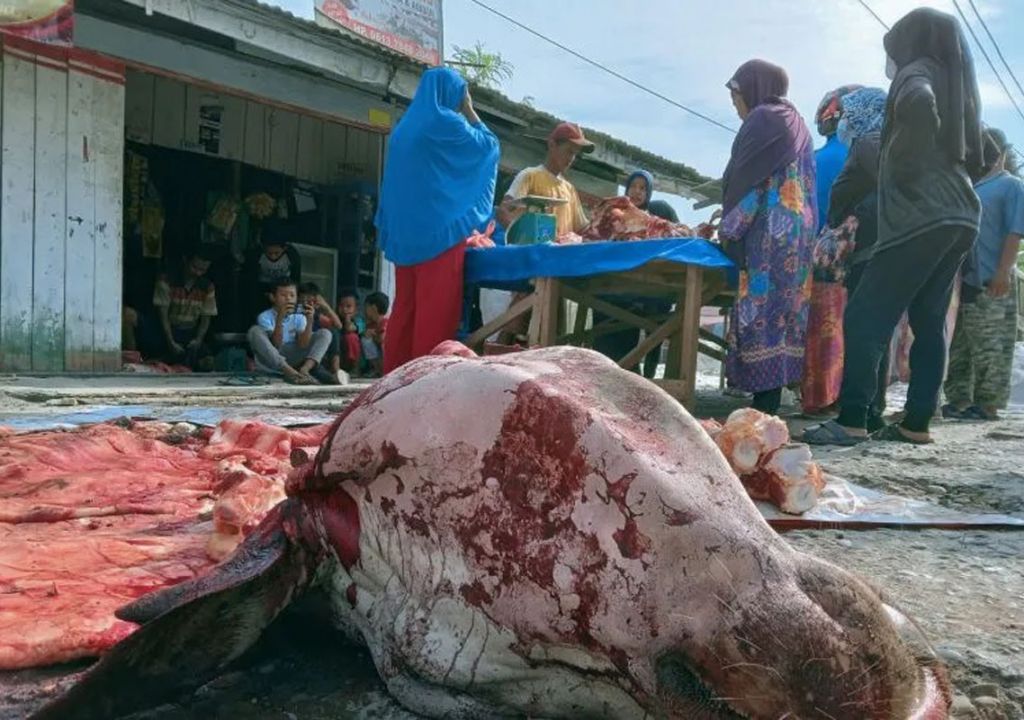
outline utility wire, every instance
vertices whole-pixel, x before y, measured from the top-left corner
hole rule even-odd
[[[868,4],[865,0],[857,0],[874,18],[887,32],[890,28],[882,19]]]
[[[968,21],[957,0],[951,0],[954,6],[971,35],[1003,89],[1020,116],[1024,121],[1024,114],[979,39],[973,28]],[[862,7],[886,30],[891,29],[865,0],[857,0]],[[1024,93],[1023,89],[1007,63],[983,20],[982,24],[996,48],[1000,58],[1010,71],[1011,76],[1019,89]],[[980,21],[981,19],[973,0],[969,0]]]
[[[538,31],[478,0],[469,0],[474,4],[577,58],[633,86],[717,127],[734,134],[738,131],[734,128],[729,126],[680,103],[592,59]]]
[[[958,0],[952,0],[953,4],[972,37],[975,43],[981,51],[985,59],[1001,86],[1020,116],[1024,121],[1024,113],[1013,96],[1008,87],[999,73],[987,52],[961,8]]]
[[[972,10],[988,36],[1005,68],[1016,85],[1022,96],[1024,96],[1024,89],[1005,58],[1002,53],[998,43],[984,20],[977,7],[974,0],[969,0]]]

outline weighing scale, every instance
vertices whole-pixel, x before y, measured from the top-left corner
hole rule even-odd
[[[539,244],[555,241],[557,236],[555,215],[547,211],[550,207],[564,205],[568,203],[567,199],[536,196],[526,196],[516,200],[513,207],[525,207],[525,213],[518,218],[507,232],[507,243],[511,245],[526,245]]]

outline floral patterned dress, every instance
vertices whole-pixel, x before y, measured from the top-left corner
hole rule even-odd
[[[727,340],[729,350],[725,366],[730,386],[749,392],[763,392],[800,382],[803,372],[806,334],[812,285],[812,251],[817,219],[814,158],[810,147],[797,160],[780,170],[751,190],[722,220],[718,234],[727,242],[739,243],[744,260]]]

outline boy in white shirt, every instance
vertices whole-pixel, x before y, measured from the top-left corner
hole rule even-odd
[[[272,307],[259,314],[256,324],[248,332],[248,341],[256,360],[257,367],[263,372],[282,375],[286,382],[300,385],[319,384],[343,384],[344,378],[330,372],[320,364],[332,342],[331,332],[327,329],[313,330],[312,318],[316,308],[310,303],[297,306],[297,286],[292,280],[283,278],[275,283],[270,296]]]

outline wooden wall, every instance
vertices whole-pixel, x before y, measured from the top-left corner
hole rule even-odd
[[[376,181],[380,170],[382,134],[358,127],[277,107],[228,93],[204,88],[174,79],[129,69],[126,78],[126,138],[133,141],[234,160],[308,181],[326,184],[353,177]],[[219,140],[215,153],[200,142],[199,132],[202,107],[222,107]]]
[[[0,132],[3,146],[0,170],[0,371],[77,372],[117,371],[120,367],[122,274],[122,193],[124,130],[124,66],[100,55],[7,37],[3,38],[0,71]]]

